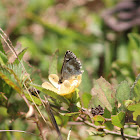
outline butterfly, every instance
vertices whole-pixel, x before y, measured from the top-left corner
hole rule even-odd
[[[61,95],[65,95],[71,93],[76,89],[74,88],[77,88],[81,82],[81,79],[83,71],[80,69],[82,68],[81,63],[77,58],[75,54],[72,52],[68,50],[67,50],[65,54],[63,64],[61,70],[61,74],[59,78],[56,74],[50,74],[49,76],[49,80],[53,85],[49,84],[51,83],[46,82],[42,84],[42,88],[43,87],[45,88],[53,91],[56,92]]]
[[[83,71],[81,71],[82,66],[80,61],[79,61],[74,53],[68,50],[67,50],[65,54],[63,63],[61,71],[61,75],[59,81],[59,83],[61,83],[65,80],[68,80],[73,78],[74,77],[79,75],[83,73]]]

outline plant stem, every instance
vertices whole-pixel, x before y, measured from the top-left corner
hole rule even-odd
[[[103,126],[97,126],[87,121],[84,121],[85,124],[96,129],[102,128],[102,131],[106,133],[104,134],[109,134],[119,136],[121,136],[121,133],[120,132],[110,131],[106,129],[103,128]],[[125,134],[123,134],[125,138],[134,139],[140,139],[140,137],[136,136],[132,136]]]
[[[123,140],[126,140],[124,136],[123,129],[122,127],[121,130],[121,135]]]

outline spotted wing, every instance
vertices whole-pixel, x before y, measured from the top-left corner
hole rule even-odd
[[[76,55],[72,52],[68,50],[65,55],[63,65],[61,71],[61,75],[59,81],[59,83],[61,83],[65,80],[69,80],[70,79],[74,76],[77,76],[83,73],[82,72],[80,69],[82,68],[80,61],[76,58]]]

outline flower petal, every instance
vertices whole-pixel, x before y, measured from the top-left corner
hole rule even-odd
[[[57,93],[58,91],[54,86],[53,88],[53,84],[52,86],[49,82],[44,82],[42,85],[42,87],[52,91]]]
[[[80,75],[78,75],[76,79],[66,80],[61,84],[58,90],[58,94],[63,95],[61,96],[69,94],[75,91],[75,88],[77,88],[81,82],[81,80],[82,76]]]
[[[48,82],[44,82],[42,85],[42,87],[57,93],[58,94],[62,96],[70,94],[75,91],[75,87],[76,88],[80,85],[82,77],[82,75],[79,75],[75,77],[74,78],[69,80],[65,80],[62,84],[58,84],[59,78],[56,74],[50,74],[49,77],[49,81],[53,84],[51,84]]]
[[[55,74],[50,74],[49,77],[48,77],[50,82],[57,88],[59,87],[58,80],[59,82],[59,77]]]

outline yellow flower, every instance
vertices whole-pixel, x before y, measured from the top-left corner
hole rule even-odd
[[[82,77],[82,74],[81,74],[77,76],[71,77],[73,78],[69,80],[65,80],[62,84],[58,84],[59,78],[56,74],[50,74],[48,78],[50,79],[48,80],[52,83],[46,82],[45,81],[42,85],[42,87],[52,91],[62,96],[70,94],[74,92],[75,91],[75,87],[76,88],[80,85]]]

